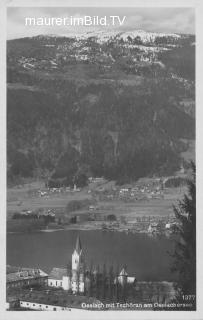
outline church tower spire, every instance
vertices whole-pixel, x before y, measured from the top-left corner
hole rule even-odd
[[[81,242],[80,239],[79,234],[76,241],[76,245],[75,249],[78,254],[81,254],[82,250]]]
[[[76,242],[76,245],[74,251],[72,255],[72,270],[78,271],[80,267],[82,258],[82,248],[80,238],[78,235]]]

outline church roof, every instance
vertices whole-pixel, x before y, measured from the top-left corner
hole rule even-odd
[[[76,242],[76,245],[75,249],[78,254],[80,254],[80,253],[82,249],[80,238],[78,235]]]
[[[49,278],[58,280],[62,280],[63,276],[67,276],[67,268],[53,268],[49,275]]]

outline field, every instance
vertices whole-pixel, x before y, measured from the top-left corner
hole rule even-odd
[[[71,191],[49,194],[42,197],[39,194],[39,190],[44,190],[43,183],[37,182],[17,187],[8,189],[7,198],[7,218],[9,220],[14,212],[19,212],[26,210],[34,211],[39,208],[48,209],[57,209],[57,212],[63,212],[69,202],[73,200],[81,200],[88,199],[92,201],[92,203],[96,203],[96,213],[100,215],[106,215],[113,214],[118,217],[125,216],[126,220],[131,222],[140,216],[165,216],[173,214],[173,210],[172,205],[177,203],[177,200],[181,199],[186,190],[184,187],[180,188],[176,188],[164,189],[164,198],[146,199],[146,198],[135,200],[130,200],[115,198],[109,200],[105,198],[104,200],[99,196],[92,193],[99,186],[96,184],[92,184],[87,187],[75,192]],[[112,183],[109,182],[102,184],[102,189],[107,190],[113,187]],[[74,211],[74,214],[87,214],[88,208],[78,210]]]
[[[80,200],[90,198],[92,197],[86,193],[88,192],[83,191],[75,193],[71,192],[67,192],[62,194],[55,194],[51,195],[48,197],[40,197],[34,194],[38,191],[35,189],[27,189],[27,187],[23,187],[20,189],[13,188],[8,190],[7,197],[7,208],[8,212],[20,211],[25,210],[35,210],[41,208],[62,208],[66,207],[67,203],[72,200]]]

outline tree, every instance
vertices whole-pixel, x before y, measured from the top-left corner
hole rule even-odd
[[[105,262],[103,266],[102,277],[101,289],[101,293],[102,299],[104,299],[105,301],[106,297],[106,287],[107,275],[106,266]]]
[[[196,295],[196,168],[194,163],[191,163],[192,171],[192,178],[187,181],[188,187],[188,194],[185,194],[183,200],[179,202],[177,207],[174,206],[174,211],[175,215],[179,222],[177,227],[179,235],[180,235],[179,239],[176,243],[175,251],[173,256],[174,258],[174,264],[171,271],[177,272],[178,276],[177,287],[177,300],[180,301],[184,300],[183,295]],[[193,309],[196,307],[194,302]]]
[[[113,302],[111,301],[113,301],[113,296],[114,280],[114,273],[113,266],[110,266],[108,276],[108,297],[109,301]]]
[[[101,287],[100,289],[101,285],[100,281],[101,279],[101,275],[99,265],[96,265],[98,266],[94,268],[93,276],[94,286],[94,295],[98,300],[100,297],[100,291]]]
[[[115,287],[114,294],[114,298],[116,302],[119,302],[120,295],[120,291],[119,288],[120,288],[118,280],[119,272],[119,267],[117,264],[117,267],[115,275]]]
[[[92,296],[93,294],[94,289],[94,285],[93,270],[93,262],[92,260],[90,265],[89,272],[90,285],[89,290],[89,296]]]
[[[110,221],[116,221],[117,219],[115,215],[114,214],[110,214],[107,216],[107,220]]]

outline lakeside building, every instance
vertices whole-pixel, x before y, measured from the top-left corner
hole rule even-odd
[[[118,280],[118,283],[122,285],[123,287],[126,284],[134,284],[136,282],[136,278],[128,275],[128,274],[125,268],[123,268],[118,276],[115,280],[115,281]]]
[[[6,284],[6,288],[8,289],[15,288],[21,288],[26,286],[39,285],[47,285],[48,280],[48,276],[45,272],[40,269],[28,268],[15,268],[11,269],[11,267],[7,266]]]

